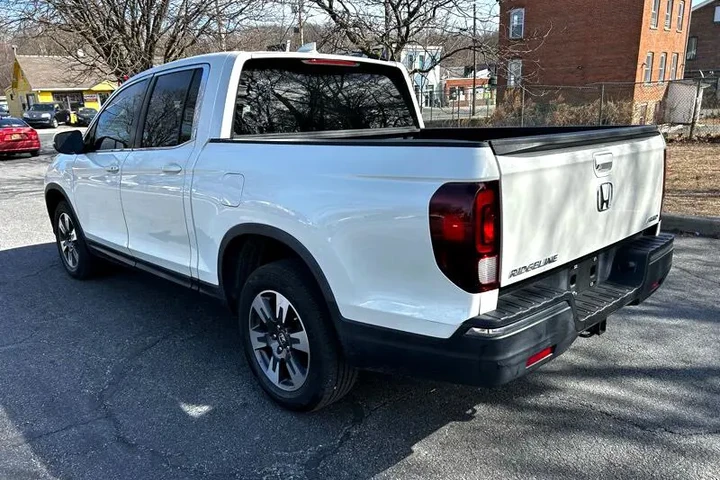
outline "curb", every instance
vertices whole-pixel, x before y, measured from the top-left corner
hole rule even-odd
[[[703,217],[679,215],[662,215],[662,229],[670,231],[697,234],[710,237],[720,238],[720,217]]]

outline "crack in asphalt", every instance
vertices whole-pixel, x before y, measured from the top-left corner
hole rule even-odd
[[[32,442],[58,434],[75,428],[93,423],[100,420],[108,419],[108,416],[101,416],[82,420],[68,424],[56,429],[29,436],[22,436],[22,440],[17,442],[9,441],[11,442],[4,442],[0,444],[3,448],[20,446],[32,443]]]
[[[689,437],[712,435],[716,435],[720,434],[720,428],[716,429],[689,432],[683,431],[679,431],[664,427],[651,427],[611,412],[603,410],[590,403],[580,401],[576,399],[572,402],[565,399],[556,399],[561,403],[573,407],[581,406],[595,412],[603,415],[621,423],[628,425],[644,432],[656,435],[667,434],[675,436],[691,438]]]

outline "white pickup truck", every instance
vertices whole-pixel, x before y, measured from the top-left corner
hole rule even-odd
[[[59,133],[54,140],[59,154],[46,173],[46,202],[62,263],[71,277],[86,279],[107,259],[133,266],[225,300],[237,316],[247,362],[265,391],[285,408],[316,410],[342,397],[352,387],[358,369],[391,370],[475,385],[498,385],[527,374],[564,352],[578,337],[603,333],[607,317],[619,308],[644,300],[662,284],[671,268],[673,238],[659,233],[664,183],[665,143],[655,127],[425,129],[407,72],[400,64],[361,58],[305,53],[232,52],[193,57],[161,66],[132,77],[107,101],[84,135],[77,131]]]

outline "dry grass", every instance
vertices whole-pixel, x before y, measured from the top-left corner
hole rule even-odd
[[[668,144],[669,159],[664,212],[688,215],[694,215],[720,217],[720,143],[677,142]]]

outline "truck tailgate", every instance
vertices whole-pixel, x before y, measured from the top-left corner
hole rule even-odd
[[[497,158],[501,175],[501,286],[509,285],[572,261],[620,241],[646,229],[659,221],[662,199],[665,142],[659,132],[645,128],[621,128],[595,131],[490,141]]]

